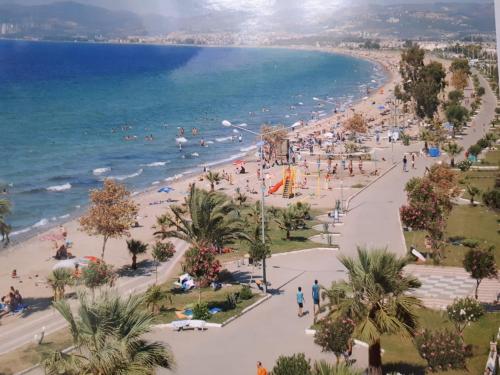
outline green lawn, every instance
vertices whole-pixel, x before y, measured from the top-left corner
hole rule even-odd
[[[250,300],[243,300],[239,302],[235,309],[226,310],[226,300],[228,295],[237,292],[241,289],[241,285],[232,285],[215,291],[210,288],[202,288],[201,301],[207,303],[209,307],[219,307],[225,310],[213,315],[209,322],[217,323],[221,323],[233,316],[237,315],[244,309],[265,296],[258,294],[254,294]],[[165,300],[165,304],[157,318],[157,323],[168,323],[178,319],[175,314],[175,311],[181,311],[187,308],[191,308],[198,303],[199,295],[198,290],[196,289],[189,292],[172,295],[172,302]],[[171,284],[164,284],[163,287],[167,289],[171,288]]]
[[[500,325],[500,313],[489,313],[484,316],[477,322],[466,328],[464,335],[465,343],[473,345],[473,357],[468,360],[468,370],[458,370],[443,372],[439,374],[448,375],[478,375],[483,373],[489,349],[489,341],[497,332]],[[398,336],[384,336],[382,339],[382,347],[385,351],[383,357],[384,371],[398,371],[406,375],[423,375],[426,363],[419,355],[412,340],[405,340]],[[426,309],[420,311],[420,323],[422,328],[437,329],[452,328],[452,324],[448,320],[444,312]]]
[[[467,206],[455,206],[450,215],[445,233],[445,238],[460,236],[470,239],[478,240],[486,246],[491,245],[496,245],[495,254],[497,264],[500,264],[500,253],[499,218],[497,213],[482,206]],[[447,266],[455,266],[462,267],[462,262],[464,255],[468,248],[464,246],[455,246],[448,242],[445,247],[442,265]],[[425,232],[404,232],[408,251],[413,244],[420,252],[425,252],[424,242]]]
[[[23,346],[9,353],[0,356],[0,375],[11,375],[38,364],[51,350],[62,350],[72,346],[72,340],[68,330],[64,329],[46,337],[41,345],[29,344]]]

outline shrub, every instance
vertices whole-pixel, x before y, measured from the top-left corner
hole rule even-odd
[[[314,342],[321,347],[323,351],[331,352],[335,355],[338,365],[341,355],[346,352],[349,351],[351,343],[351,337],[354,330],[354,322],[347,318],[340,318],[336,320],[326,319],[321,322],[320,327],[316,332]]]
[[[478,140],[476,144],[482,148],[480,149],[484,149],[490,147],[491,143],[490,141],[484,138],[482,138]]]
[[[239,293],[229,293],[226,297],[225,306],[225,310],[232,310],[236,308],[238,304],[240,296],[239,297]]]
[[[305,357],[304,353],[300,353],[290,356],[280,356],[277,361],[272,371],[272,375],[311,375],[311,369],[310,360]]]
[[[239,295],[242,300],[248,300],[252,298],[253,294],[250,287],[247,285],[243,285],[241,288]]]
[[[209,320],[211,316],[208,305],[206,302],[199,302],[194,306],[193,311],[193,319],[204,320]]]
[[[477,90],[477,95],[479,96],[483,96],[485,93],[485,88],[481,86],[481,88],[480,86]]]
[[[483,193],[483,201],[485,205],[493,209],[500,209],[500,189],[494,189]]]
[[[468,171],[470,168],[472,164],[472,162],[468,160],[464,160],[460,162],[455,165],[463,172]]]
[[[466,297],[453,300],[453,304],[447,307],[447,312],[449,320],[453,322],[458,334],[461,336],[464,330],[470,322],[474,322],[478,320],[484,313],[484,309],[480,303],[474,299],[470,297]]]
[[[466,369],[466,359],[470,354],[470,349],[465,346],[460,338],[455,332],[451,332],[447,330],[433,332],[425,329],[422,333],[417,335],[415,339],[415,344],[420,355],[428,364],[428,370],[432,372],[443,371],[454,369]]]
[[[482,147],[480,145],[476,144],[471,146],[470,146],[468,150],[469,154],[477,157],[481,152],[482,151]]]
[[[492,248],[486,250],[476,249],[470,249],[465,255],[463,262],[464,267],[466,271],[470,274],[472,278],[476,279],[475,298],[478,299],[478,289],[481,283],[484,278],[493,278],[497,277],[497,267],[495,261],[495,257],[493,251],[494,247],[490,247]]]

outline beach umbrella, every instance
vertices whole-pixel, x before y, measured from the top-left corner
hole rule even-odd
[[[246,163],[244,160],[237,160],[232,163],[235,165],[242,165]]]
[[[71,258],[73,259],[68,259],[60,261],[54,265],[52,269],[54,270],[63,268],[68,269],[74,269],[76,264],[77,264],[81,267],[86,267],[90,261],[88,259],[82,258]]]
[[[223,120],[222,123],[223,126],[230,127],[232,125],[231,122],[230,122],[227,120]]]

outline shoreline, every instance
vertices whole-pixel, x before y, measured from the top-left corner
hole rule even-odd
[[[318,52],[344,56],[367,61],[380,67],[386,77],[367,95],[359,98],[347,104],[345,108],[352,108],[363,102],[366,97],[370,98],[380,90],[394,81],[395,76],[385,62],[368,55],[376,51],[361,51],[345,50],[336,48],[305,46],[217,46],[166,44],[137,43],[80,42],[33,40],[0,38],[0,40],[7,40],[31,42],[67,43],[127,45],[148,45],[172,47],[193,47],[226,48],[284,49],[286,50]],[[0,248],[0,255],[13,248],[21,246],[27,242],[50,232],[55,228],[61,225],[67,225],[78,220],[86,211],[88,207],[88,203],[76,208],[73,212],[67,213],[56,218],[41,218],[31,226],[18,229],[11,234],[10,245],[6,248]],[[251,146],[251,150],[230,155],[224,155],[221,159],[191,166],[186,166],[186,170],[172,176],[168,176],[161,180],[160,184],[182,183],[191,178],[199,179],[203,174],[203,166],[207,165],[210,169],[231,168],[233,160],[240,158],[250,159],[254,154],[255,141]],[[300,133],[305,129],[334,120],[337,115],[330,113],[324,118],[306,121],[304,126],[298,129]],[[131,197],[135,200],[155,192],[157,185],[152,185],[136,190],[131,190]],[[47,224],[39,225],[43,220],[47,220]],[[288,134],[292,134],[295,130],[289,129]]]

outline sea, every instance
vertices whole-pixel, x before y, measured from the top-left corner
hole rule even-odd
[[[376,89],[388,78],[382,67],[372,62],[344,55],[313,51],[265,48],[213,48],[207,47],[41,42],[0,40],[0,188],[7,191],[6,197],[12,202],[12,213],[7,220],[13,227],[12,239],[25,237],[80,214],[88,202],[89,189],[100,187],[104,178],[112,178],[125,184],[133,192],[168,186],[172,179],[241,157],[255,147],[256,136],[221,125],[224,120],[257,132],[263,123],[291,125],[301,120],[308,121],[326,116],[365,96],[368,88]],[[185,133],[179,143],[181,127]],[[192,128],[198,129],[198,134],[192,135]],[[205,146],[199,144],[203,138]]]

